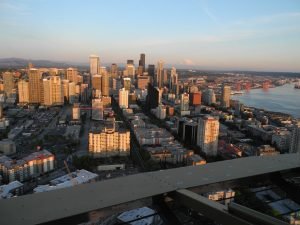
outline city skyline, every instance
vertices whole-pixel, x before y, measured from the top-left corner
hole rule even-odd
[[[0,3],[0,26],[2,31],[0,52],[0,58],[18,57],[19,58],[88,63],[88,56],[92,54],[99,55],[101,63],[125,63],[127,59],[133,58],[137,66],[139,53],[146,53],[146,65],[155,64],[161,59],[170,65],[174,65],[179,68],[187,68],[221,70],[253,70],[299,72],[300,66],[297,60],[300,56],[300,3],[296,1],[266,1],[262,2],[252,1],[246,4],[236,1],[226,2],[208,1],[191,1],[187,4],[177,1],[166,1],[162,2],[154,1],[144,3],[140,5],[138,1],[122,2],[113,1],[109,2],[101,2],[91,1],[87,4],[80,1],[65,2],[51,1],[25,1],[21,0],[13,2],[5,0]]]

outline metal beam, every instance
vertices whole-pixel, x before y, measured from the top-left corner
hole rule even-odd
[[[268,215],[264,214],[254,210],[238,204],[233,202],[228,205],[228,211],[234,215],[236,215],[240,217],[240,218],[247,219],[245,220],[255,223],[253,224],[268,225],[287,225],[289,224],[285,222],[277,219]]]
[[[204,197],[193,192],[185,189],[181,189],[183,190],[177,190],[175,193],[175,197],[176,201],[178,201],[183,205],[188,208],[192,209],[215,221],[224,225],[255,225],[249,222],[229,213],[226,206],[208,199],[208,198]]]

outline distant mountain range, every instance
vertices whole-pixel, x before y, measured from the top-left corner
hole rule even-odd
[[[17,58],[0,58],[0,68],[24,68],[28,67],[28,64],[29,62],[33,64],[35,68],[36,67],[54,67],[65,68],[73,66],[80,67],[86,67],[89,65],[85,63],[76,63],[64,62],[45,60],[36,60]]]

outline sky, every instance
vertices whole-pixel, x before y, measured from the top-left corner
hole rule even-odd
[[[98,54],[102,63],[125,63],[127,59],[134,59],[137,65],[140,53],[146,53],[146,64],[156,64],[161,58],[167,65],[174,65],[180,68],[186,67],[204,69],[237,70],[287,71],[300,72],[300,0],[198,0],[84,0],[0,0],[0,58],[15,57],[29,59],[47,59],[47,60],[88,63],[89,54]]]

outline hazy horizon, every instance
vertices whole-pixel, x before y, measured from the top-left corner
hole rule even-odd
[[[156,64],[161,58],[167,65],[176,65],[182,68],[194,68],[206,70],[238,70],[286,72],[300,72],[300,55],[300,1],[292,0],[284,1],[274,0],[241,2],[237,1],[200,1],[192,0],[185,2],[174,0],[141,2],[136,0],[126,1],[120,1],[114,0],[107,2],[91,0],[87,2],[78,0],[68,1],[1,0],[0,5],[0,23],[1,33],[0,58],[18,58],[83,63],[88,63],[89,54],[96,54],[100,56],[101,63],[125,63],[127,59],[134,59],[137,65],[140,52],[146,54],[146,64]]]

